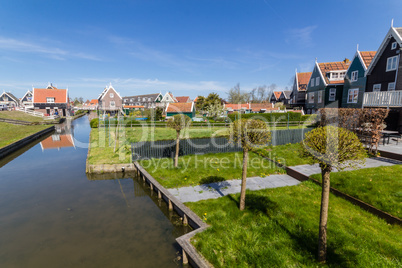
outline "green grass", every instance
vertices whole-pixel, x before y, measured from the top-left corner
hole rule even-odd
[[[290,144],[273,146],[269,146],[258,149],[254,151],[259,154],[267,157],[273,160],[281,163],[287,166],[293,166],[307,164],[311,164],[311,161],[306,158],[302,158],[299,154],[299,149],[301,145],[299,144]]]
[[[231,195],[216,199],[207,200],[185,204],[207,222],[211,227],[193,238],[192,242],[205,258],[216,267],[316,267],[325,266],[316,262],[321,188],[313,183],[308,181],[297,186],[268,189],[252,192],[248,190],[246,198],[246,210],[242,212],[238,210],[239,195]],[[328,247],[327,266],[332,267],[401,267],[402,255],[401,247],[402,235],[402,226],[388,224],[384,221],[342,199],[331,194],[329,206],[328,237]]]
[[[401,178],[402,170],[402,165],[395,165],[393,166],[379,167],[362,169],[351,171],[333,172],[330,179],[332,187],[372,205],[377,208],[400,218],[402,218],[402,182]],[[321,182],[321,177],[319,173],[311,177]]]
[[[173,159],[164,158],[160,159],[141,160],[140,163],[157,181],[167,188],[190,186],[234,179],[240,179],[242,175],[242,165],[243,153],[239,152],[235,153],[223,153],[199,155],[190,155],[179,157],[179,161],[178,168],[174,168],[173,163]],[[249,153],[249,159],[248,164],[247,177],[260,176],[265,176],[272,174],[285,173],[283,169],[277,167],[272,163],[253,153]]]
[[[0,148],[15,142],[21,139],[47,128],[51,126],[48,125],[31,125],[27,126],[23,125],[15,125],[2,122],[0,122]]]
[[[42,122],[45,120],[41,117],[36,117],[25,113],[20,111],[0,111],[0,118],[4,118],[9,119],[24,121],[33,122]]]

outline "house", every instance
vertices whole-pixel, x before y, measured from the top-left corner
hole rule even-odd
[[[92,110],[97,110],[98,108],[98,100],[96,99],[92,99],[89,104],[89,108]]]
[[[366,83],[366,78],[365,73],[367,69],[374,57],[377,51],[359,51],[357,48],[355,55],[350,64],[345,76],[344,81],[344,85],[341,104],[342,108],[361,108],[363,101],[363,96],[365,91]]]
[[[0,96],[0,104],[5,105],[9,108],[14,108],[19,106],[20,104],[20,100],[11,93],[9,92],[3,92]]]
[[[161,102],[163,97],[161,93],[154,93],[156,94],[137,95],[133,96],[123,97],[123,105],[128,106],[142,106],[147,109],[150,108],[154,108],[163,106]]]
[[[104,114],[107,113],[111,115],[117,114],[118,112],[122,112],[122,99],[118,92],[113,88],[111,84],[105,88],[98,98],[98,110],[102,111]]]
[[[296,72],[292,90],[291,96],[291,106],[294,107],[298,107],[303,109],[305,107],[306,93],[307,86],[309,82],[312,72],[304,72],[298,73],[296,69]]]
[[[33,98],[32,90],[31,92],[29,89],[21,99],[20,101],[20,105],[27,108],[32,108],[33,104],[32,100]]]
[[[398,130],[401,134],[402,130],[402,62],[400,59],[400,55],[402,48],[402,27],[394,27],[391,24],[391,27],[387,33],[365,73],[367,79],[363,102],[363,107],[385,107],[390,109],[388,117],[386,120],[387,129],[392,130]]]
[[[88,100],[86,100],[83,104],[84,108],[85,107],[90,105],[90,101]]]
[[[279,100],[282,94],[282,91],[273,91],[271,95],[270,102],[274,104],[277,102],[279,102]]]
[[[195,107],[194,102],[191,102],[187,103],[167,103],[166,112],[166,117],[170,117],[175,115],[178,114],[183,114],[188,116],[192,119],[194,116],[195,118]]]
[[[186,103],[191,102],[191,98],[188,96],[179,96],[181,97],[176,97],[176,100],[180,103]]]
[[[292,91],[285,90],[284,92],[283,90],[280,96],[278,101],[281,102],[286,105],[287,104],[289,104],[291,100],[291,95]]]
[[[163,97],[161,101],[161,103],[163,107],[167,107],[167,104],[170,103],[176,103],[178,102],[176,98],[175,98],[171,92],[167,92]]]
[[[279,110],[279,107],[275,108],[273,103],[250,103],[250,108],[251,112],[256,113],[265,113]]]
[[[244,113],[246,114],[251,113],[250,103],[242,104],[228,103],[224,103],[224,109],[228,112],[226,113],[230,114],[234,112]]]
[[[33,98],[33,108],[36,112],[40,112],[46,115],[53,115],[68,116],[69,112],[70,106],[68,102],[69,98],[68,97],[68,89],[59,89],[53,86],[50,82],[46,88],[33,88],[32,92]]]
[[[342,91],[343,91],[344,79],[346,72],[351,62],[347,59],[343,60],[345,61],[321,63],[316,62],[308,84],[306,92],[307,96],[305,106],[308,114],[315,113],[320,108],[328,107],[329,108],[337,108],[341,107]]]

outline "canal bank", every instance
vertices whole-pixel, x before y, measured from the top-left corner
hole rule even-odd
[[[41,267],[45,266],[58,267],[176,267],[181,266],[178,253],[180,248],[174,240],[190,229],[180,224],[180,216],[167,210],[163,212],[154,199],[156,195],[151,196],[149,187],[142,185],[134,175],[109,177],[104,174],[99,177],[85,176],[85,165],[89,132],[87,116],[74,121],[70,130],[75,144],[51,149],[50,140],[39,143],[7,163],[0,169],[0,204],[3,208],[0,212],[0,221],[2,232],[0,243],[0,267]],[[64,140],[62,135],[68,135],[60,133],[60,142]]]

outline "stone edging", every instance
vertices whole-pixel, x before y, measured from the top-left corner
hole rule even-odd
[[[134,162],[134,165],[137,171],[138,176],[143,179],[144,182],[148,183],[152,191],[157,192],[159,199],[162,199],[168,204],[169,210],[175,210],[177,214],[181,216],[183,220],[183,224],[189,225],[195,230],[182,236],[175,239],[182,248],[183,258],[183,264],[190,263],[194,267],[213,267],[195,248],[190,242],[190,239],[196,234],[203,231],[209,227],[206,223],[201,220],[194,212],[187,207],[174,196],[150,175],[138,162]]]
[[[29,136],[19,140],[0,149],[0,159],[1,159],[19,149],[39,138],[53,131],[54,131],[55,127],[51,126],[52,127],[47,128]]]

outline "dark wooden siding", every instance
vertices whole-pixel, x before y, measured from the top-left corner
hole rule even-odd
[[[365,71],[363,66],[357,54],[356,55],[351,64],[349,69],[346,74],[344,82],[344,86],[343,90],[341,103],[341,107],[346,108],[361,108],[362,106],[363,99],[365,88],[366,82],[366,78],[364,75]],[[356,88],[360,89],[359,90],[358,99],[358,103],[348,103],[347,100],[348,102],[349,89],[354,89]],[[358,80],[353,82],[350,81],[352,71],[358,71]]]

